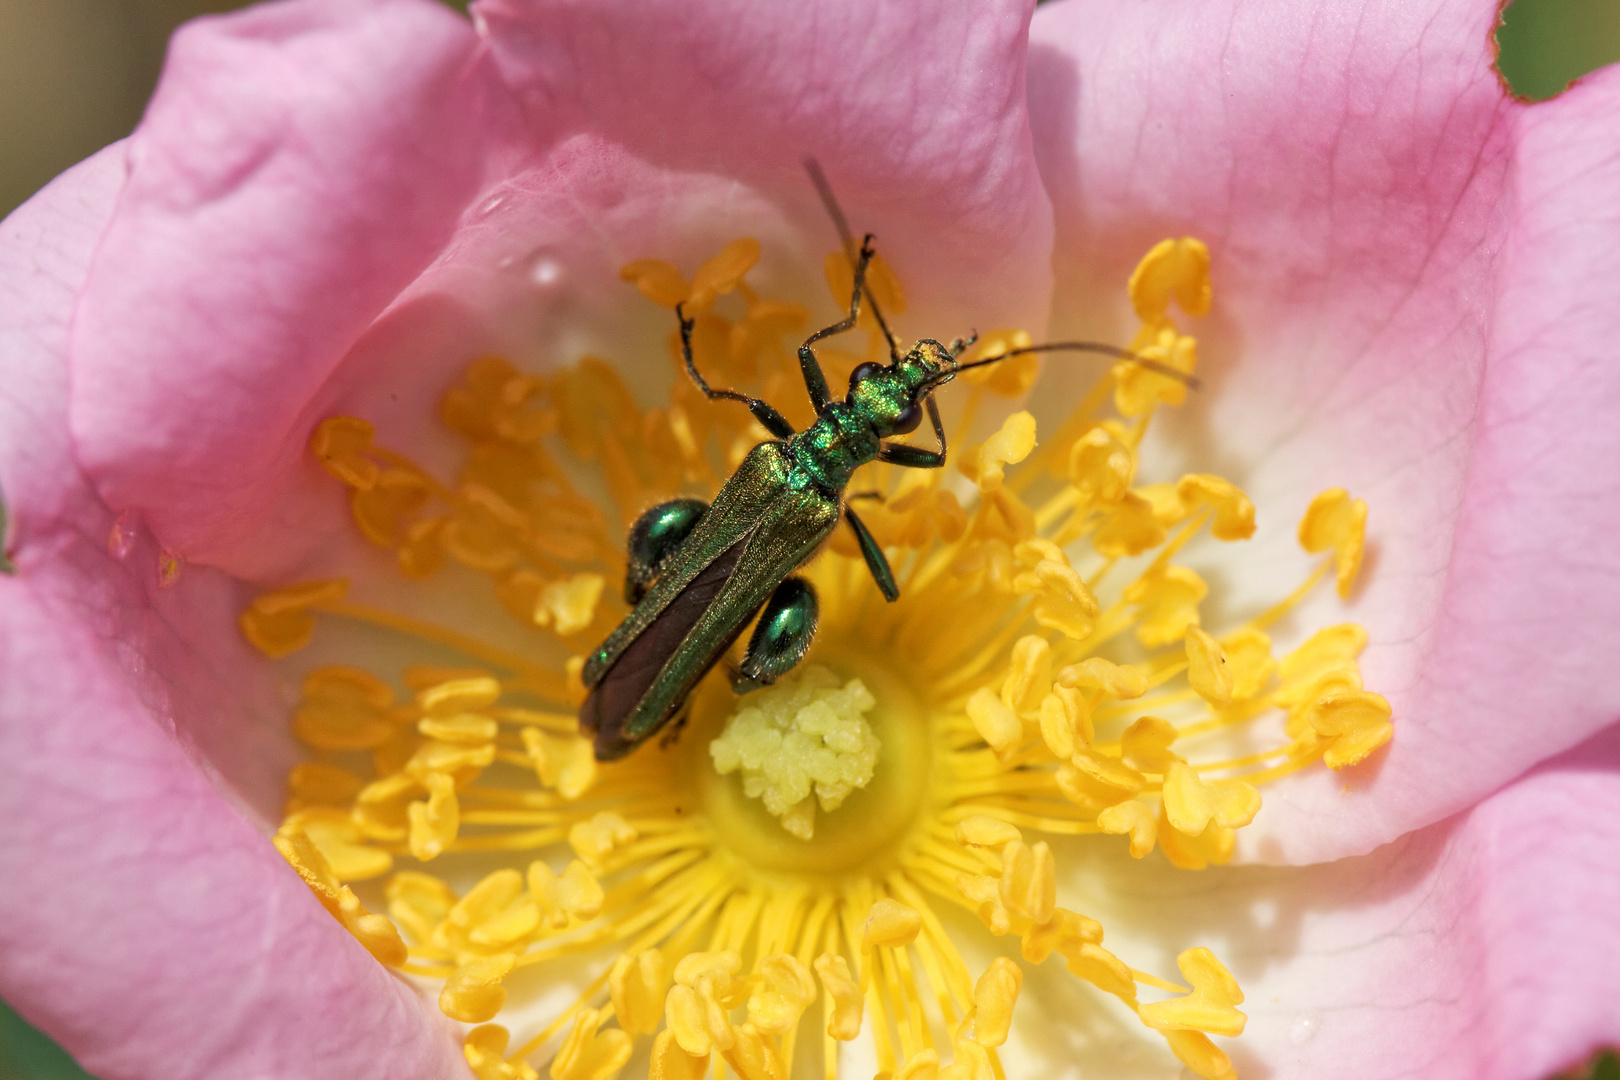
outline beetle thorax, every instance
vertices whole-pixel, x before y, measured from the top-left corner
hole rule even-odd
[[[826,407],[811,426],[790,441],[789,446],[795,465],[824,487],[835,491],[844,488],[855,469],[875,459],[880,449],[879,435],[872,424],[859,410],[844,402],[835,402]]]

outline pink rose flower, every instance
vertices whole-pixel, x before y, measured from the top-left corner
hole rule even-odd
[[[773,5],[480,0],[471,24],[428,0],[286,0],[183,28],[138,132],[66,173],[0,226],[0,469],[17,572],[0,583],[0,994],[101,1078],[467,1076],[457,1033],[433,1001],[379,965],[317,902],[269,842],[295,749],[280,675],[236,634],[236,615],[264,587],[345,573],[357,594],[388,595],[398,578],[364,546],[307,447],[314,424],[337,412],[367,417],[429,463],[449,459],[434,403],[472,356],[499,351],[533,367],[660,350],[669,320],[629,301],[617,268],[640,255],[695,261],[736,235],[758,236],[777,282],[810,296],[832,234],[798,163],[813,152],[908,288],[907,332],[945,336],[1004,325],[1118,341],[1132,326],[1120,282],[1161,236],[1195,235],[1209,244],[1218,303],[1200,333],[1205,385],[1154,452],[1165,476],[1212,456],[1260,507],[1295,516],[1318,489],[1343,485],[1372,506],[1368,568],[1348,613],[1370,633],[1363,674],[1393,704],[1400,734],[1358,774],[1305,770],[1273,784],[1233,866],[1189,874],[1092,844],[1066,865],[1059,895],[1148,951],[1208,943],[1243,984],[1251,1024],[1230,1050],[1240,1076],[1537,1080],[1619,1039],[1620,688],[1607,669],[1620,641],[1620,549],[1610,535],[1620,488],[1620,373],[1607,349],[1620,270],[1620,71],[1608,69],[1542,105],[1511,100],[1493,70],[1494,1],[1394,5],[1176,4]],[[1023,993],[1038,1060],[1113,1075],[1176,1075],[1168,1054],[1145,1058],[1104,1009],[1033,984]],[[1231,579],[1271,584],[1293,543],[1288,529],[1263,530],[1246,546],[1222,548]],[[1301,626],[1338,620],[1336,597],[1307,601]],[[445,598],[399,596],[394,606],[434,610]]]

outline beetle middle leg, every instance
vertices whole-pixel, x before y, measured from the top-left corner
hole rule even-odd
[[[684,304],[677,304],[675,309],[680,325],[683,359],[689,376],[705,396],[711,400],[732,400],[745,404],[756,419],[773,435],[780,439],[790,439],[795,433],[791,424],[770,404],[760,399],[732,390],[711,388],[696,366],[692,346],[692,335],[696,321],[685,314]]]
[[[807,652],[816,631],[819,615],[819,602],[814,588],[803,578],[791,575],[778,585],[765,605],[752,635],[743,661],[733,681],[734,691],[741,693],[770,684],[796,666]]]
[[[872,576],[888,603],[898,599],[900,592],[892,570],[882,549],[865,525],[847,504],[844,508],[844,516],[855,536],[862,555]]]
[[[627,565],[624,595],[626,602],[633,605],[639,602],[658,575],[662,565],[696,526],[709,507],[707,503],[695,498],[681,498],[658,504],[643,513],[631,527],[627,547]]]

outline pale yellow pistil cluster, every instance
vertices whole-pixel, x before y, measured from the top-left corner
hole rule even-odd
[[[836,810],[852,791],[866,787],[872,780],[881,744],[864,718],[877,702],[859,678],[840,686],[837,677],[825,667],[810,664],[804,671],[747,698],[709,747],[715,770],[722,775],[740,771],[745,795],[759,799],[788,832],[804,840],[812,839],[817,804],[824,811]]]
[[[1206,1080],[1236,1075],[1214,1040],[1243,1030],[1239,984],[1208,949],[1177,941],[1182,984],[1136,970],[1106,947],[1100,924],[1061,905],[1060,837],[1090,835],[1192,870],[1230,859],[1235,831],[1255,819],[1265,782],[1306,766],[1351,767],[1392,737],[1388,702],[1363,688],[1356,659],[1367,637],[1354,623],[1327,627],[1278,657],[1267,631],[1330,574],[1348,596],[1360,565],[1367,507],[1336,488],[1304,507],[1300,544],[1325,556],[1290,595],[1235,626],[1205,624],[1206,579],[1189,563],[1254,532],[1256,510],[1238,486],[1209,472],[1138,482],[1138,449],[1157,410],[1185,400],[1185,383],[1128,361],[1114,366],[1044,438],[1029,413],[1013,412],[981,443],[951,451],[959,474],[872,465],[852,485],[887,497],[862,514],[894,567],[902,599],[884,604],[851,538],[840,531],[806,571],[821,598],[821,627],[804,669],[777,687],[735,700],[720,670],[697,688],[682,736],[602,766],[577,728],[581,661],[622,617],[623,531],[646,506],[676,495],[710,496],[762,432],[741,407],[707,401],[681,376],[666,407],[642,410],[608,362],[593,358],[543,376],[485,357],[443,398],[442,420],[467,442],[464,465],[451,482],[432,476],[357,417],[331,417],[314,433],[314,455],[347,490],[357,527],[412,579],[444,574],[490,593],[530,637],[520,650],[349,598],[343,580],[305,582],[261,596],[241,616],[246,637],[271,657],[297,653],[328,617],[397,631],[403,656],[391,671],[328,664],[307,673],[291,727],[312,755],[293,771],[278,846],[330,911],[381,961],[439,981],[443,1012],[470,1025],[465,1056],[481,1080],[608,1080],[650,1038],[651,1076],[697,1078],[721,1064],[746,1080],[784,1077],[808,1039],[827,1078],[838,1075],[842,1042],[867,1041],[883,1074],[908,1080],[1005,1080],[997,1050],[1012,1037],[1025,966],[1056,962],[1133,1013]],[[745,283],[759,246],[744,239],[685,277],[670,264],[641,259],[624,276],[655,302],[697,315],[696,359],[712,381],[765,396],[801,427],[810,418],[793,350],[809,325],[805,309],[759,296]],[[1159,244],[1131,277],[1138,353],[1190,374],[1197,348],[1170,313],[1202,314],[1211,301],[1207,251],[1193,240]],[[570,1006],[514,1044],[500,1017],[517,973],[607,949],[615,951]],[[1023,356],[969,373],[942,393],[962,403],[964,433],[988,397],[1028,391],[1040,361]],[[950,904],[975,913],[986,934],[1018,937],[1020,962],[1000,957],[975,977],[939,909]],[[877,329],[863,318],[864,345],[821,352],[834,386],[860,361],[887,355]],[[873,281],[887,312],[904,313],[899,283],[879,262]],[[831,255],[826,274],[840,304],[851,288],[845,253]],[[987,335],[968,360],[1029,342],[1009,330]]]

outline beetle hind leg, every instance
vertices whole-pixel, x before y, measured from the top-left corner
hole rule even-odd
[[[624,596],[627,603],[638,604],[658,574],[662,565],[696,526],[708,509],[708,504],[699,499],[681,498],[658,504],[643,513],[630,529],[627,550],[627,565]]]
[[[744,660],[733,680],[733,689],[740,694],[770,684],[788,672],[802,660],[816,632],[819,614],[819,602],[814,588],[804,579],[796,576],[784,579],[776,588],[764,607],[749,642]]]

